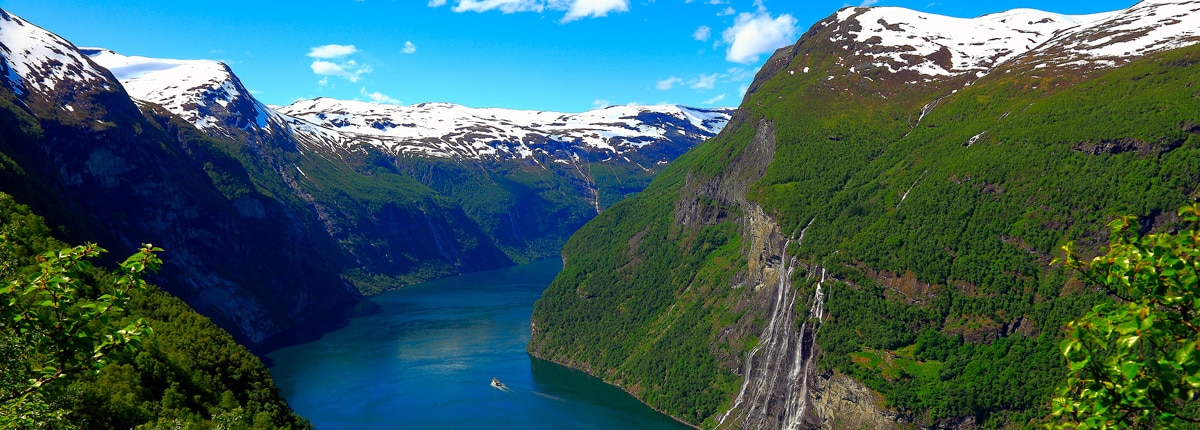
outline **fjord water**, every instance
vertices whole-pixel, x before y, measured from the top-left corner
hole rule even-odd
[[[626,393],[581,372],[528,356],[525,352],[533,303],[562,267],[559,260],[551,259],[520,266],[444,279],[412,286],[371,298],[376,309],[316,341],[282,349],[267,355],[273,363],[271,372],[285,400],[319,429],[383,429],[406,428],[451,429],[506,428],[536,429],[687,428],[646,406]],[[488,385],[493,376],[509,386],[505,391]]]

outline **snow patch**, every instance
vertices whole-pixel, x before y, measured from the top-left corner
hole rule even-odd
[[[16,87],[18,95],[22,95],[29,91],[44,93],[55,89],[60,83],[67,82],[85,83],[90,82],[102,83],[108,80],[103,71],[85,59],[71,43],[56,35],[3,10],[0,10],[0,56],[7,71],[5,78]]]
[[[704,109],[673,105],[643,106],[638,105],[612,106],[580,113],[570,113],[492,108],[474,108],[448,103],[422,103],[408,106],[322,98],[299,101],[278,109],[281,114],[303,120],[376,145],[402,152],[418,151],[427,155],[452,158],[478,158],[505,154],[522,158],[533,158],[534,153],[545,153],[541,146],[579,145],[588,150],[600,150],[618,154],[635,150],[658,141],[692,135],[700,137],[717,134],[727,123],[732,112],[728,109]],[[412,145],[419,141],[426,145]]]

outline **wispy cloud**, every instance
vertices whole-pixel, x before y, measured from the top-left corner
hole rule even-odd
[[[718,81],[729,81],[736,78],[739,79],[744,75],[741,73],[735,73],[733,68],[730,73],[717,73],[707,74],[701,73],[690,79],[686,79],[675,76],[670,77],[656,82],[656,89],[664,91],[669,90],[680,85],[686,85],[688,88],[698,90],[709,90],[714,89]]]
[[[624,12],[630,10],[630,0],[455,0],[455,5],[450,9],[457,13],[468,12],[484,12],[496,10],[506,14],[521,12],[532,12],[541,13],[547,10],[566,11],[561,22],[565,23],[589,17],[604,17],[613,12]],[[428,7],[440,7],[447,4],[449,0],[429,0]]]
[[[701,103],[705,105],[711,105],[721,101],[726,97],[726,93],[723,93],[701,102]]]
[[[328,84],[328,77],[332,76],[337,77],[353,82],[357,82],[361,76],[372,71],[370,65],[360,64],[356,60],[343,58],[359,52],[354,45],[346,45],[330,44],[310,48],[307,56],[315,59],[309,66],[314,74],[322,76],[319,85],[323,87]]]
[[[330,44],[328,45],[318,46],[311,48],[307,56],[320,59],[330,59],[344,57],[356,53],[358,49],[353,45],[346,45]]]
[[[355,60],[348,60],[343,62],[337,63],[321,60],[317,60],[312,63],[310,67],[315,74],[327,77],[334,76],[342,78],[352,82],[357,82],[363,74],[371,73],[371,67],[367,65],[359,65]],[[325,80],[322,82],[326,83],[329,81]]]
[[[368,92],[366,88],[362,87],[360,90],[360,94],[368,99],[373,102],[379,103],[394,104],[401,104],[401,101],[380,92]]]
[[[736,10],[732,7],[727,7],[717,13],[717,16],[728,16],[736,14]]]
[[[707,26],[701,25],[693,34],[693,39],[699,41],[704,42],[708,41],[711,35],[711,28]]]
[[[601,99],[595,99],[592,104],[593,108],[603,108],[611,105],[611,102],[609,100]]]
[[[797,29],[797,20],[787,13],[774,18],[760,6],[759,11],[755,13],[742,13],[738,15],[733,26],[722,32],[722,41],[729,45],[726,54],[726,59],[733,62],[746,63],[757,61],[760,55],[772,52],[776,49],[795,42]]]
[[[670,90],[678,86],[684,86],[697,92],[706,92],[725,85],[738,85],[744,88],[754,76],[755,70],[743,67],[730,67],[724,72],[717,72],[709,74],[700,73],[688,78],[673,76],[656,82],[656,89],[663,91]]]
[[[411,54],[415,53],[417,49],[415,44],[410,41],[406,41],[403,48],[402,48],[401,52],[405,54]]]
[[[715,73],[710,75],[700,74],[697,78],[689,82],[689,87],[693,89],[713,89],[719,75]]]
[[[682,78],[672,76],[672,77],[665,79],[657,81],[656,88],[663,91],[670,89],[676,85],[684,82]]]
[[[564,23],[588,17],[604,17],[610,12],[625,12],[629,10],[629,4],[628,0],[573,0],[567,12],[562,21]]]
[[[497,9],[504,13],[527,12],[527,11],[542,12],[545,8],[545,2],[541,0],[458,0],[457,5],[453,7],[453,12],[484,12]]]
[[[861,2],[859,6],[862,7],[867,7],[872,6],[878,3],[880,1],[878,0],[865,0]]]

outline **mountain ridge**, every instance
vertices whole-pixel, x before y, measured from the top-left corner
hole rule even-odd
[[[269,124],[296,134],[295,138],[312,142],[328,142],[346,149],[365,144],[379,147],[394,154],[457,159],[502,158],[531,158],[534,152],[547,152],[528,148],[530,143],[557,142],[561,145],[614,152],[614,142],[629,142],[634,149],[650,144],[666,141],[669,133],[698,140],[716,134],[727,120],[730,108],[699,109],[675,105],[615,106],[574,114],[555,112],[493,108],[472,108],[451,103],[429,102],[406,106],[373,102],[320,98],[296,101],[287,106],[271,107],[255,99],[226,64],[210,60],[180,60],[127,56],[102,48],[84,48],[84,52],[100,65],[111,70],[135,98],[161,105],[209,133],[233,134],[230,129],[266,129]],[[639,115],[657,116],[657,121],[637,121]],[[240,104],[245,105],[239,109],[227,109]]]
[[[1069,240],[1087,249],[1099,249],[1110,217],[1135,213],[1146,230],[1172,229],[1174,208],[1200,197],[1200,136],[1193,132],[1200,106],[1195,90],[1199,52],[1194,35],[1196,2],[1143,2],[1126,10],[1091,16],[1088,27],[1046,33],[1016,51],[1002,37],[996,47],[970,47],[987,55],[957,57],[945,40],[885,44],[886,35],[912,33],[895,20],[878,21],[890,8],[846,8],[815,24],[795,45],[779,49],[759,72],[729,125],[719,135],[676,160],[639,195],[615,205],[579,230],[564,248],[565,269],[534,307],[530,354],[580,369],[623,387],[647,403],[696,426],[708,428],[1019,427],[1046,419],[1049,392],[1063,372],[1056,329],[1104,298],[1058,267],[1048,267],[1058,247]],[[1119,41],[1137,47],[1072,68],[1041,62],[1057,38],[1088,37],[1129,27],[1168,31]],[[1067,18],[1043,23],[1075,28]],[[998,13],[975,20],[1009,19]]]
[[[146,240],[166,249],[166,266],[155,280],[259,353],[338,325],[360,297],[420,281],[555,255],[569,233],[612,203],[636,193],[671,159],[714,133],[728,114],[717,110],[687,116],[654,113],[645,115],[646,140],[637,139],[642,120],[614,118],[629,126],[604,126],[623,130],[620,153],[594,150],[580,139],[556,139],[550,131],[537,154],[524,141],[456,134],[455,146],[486,149],[503,157],[452,158],[415,155],[279,112],[257,100],[227,64],[206,60],[179,60],[129,57],[99,48],[80,49],[57,35],[5,11],[0,18],[0,118],[6,129],[0,140],[0,189],[47,215],[57,234],[72,242],[95,241],[118,252],[132,250]],[[499,148],[524,146],[526,150],[502,152]]]

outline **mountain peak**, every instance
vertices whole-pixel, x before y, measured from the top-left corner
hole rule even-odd
[[[210,132],[232,129],[247,131],[262,131],[267,127],[272,115],[271,110],[253,98],[226,63],[212,60],[184,60],[153,58],[137,56],[125,56],[104,48],[83,48],[82,52],[115,75],[132,97],[159,105],[190,122],[198,128]]]
[[[106,84],[109,79],[103,71],[86,60],[70,42],[17,16],[0,9],[0,73],[0,80],[6,81],[18,95],[41,94],[49,98],[53,98],[50,94],[61,85],[67,83],[95,83]]]
[[[1119,66],[1139,57],[1200,42],[1200,0],[1145,0],[1127,9],[1107,14],[1098,19],[1063,32],[1030,53],[1030,57],[1046,67],[1064,67],[1078,69]]]
[[[1090,15],[1065,15],[1030,9],[1017,9],[971,18],[959,18],[926,13],[898,7],[879,7],[865,8],[849,7],[836,12],[836,24],[840,27],[830,41],[851,52],[856,65],[865,60],[894,74],[906,72],[925,77],[954,76],[970,73],[985,73],[993,67],[1040,45],[1062,31],[1107,16],[1106,14]]]
[[[828,41],[841,50],[840,65],[865,76],[874,76],[881,71],[898,76],[907,83],[973,74],[981,76],[1021,58],[1024,63],[1037,67],[1062,66],[1079,68],[1112,67],[1144,55],[1200,41],[1200,0],[1147,0],[1123,10],[1083,15],[1068,15],[1023,8],[968,18],[949,17],[896,7],[845,7],[817,26],[832,27]]]
[[[617,157],[651,143],[679,139],[698,142],[719,132],[730,118],[733,109],[702,109],[671,105],[647,106],[612,106],[580,113],[572,113],[494,108],[473,108],[451,103],[429,102],[408,106],[326,98],[298,101],[279,109],[280,113],[312,123],[350,137],[349,141],[366,142],[395,152],[455,159],[468,158],[530,158],[542,152],[549,154],[563,147],[577,146],[586,151],[603,151]]]

